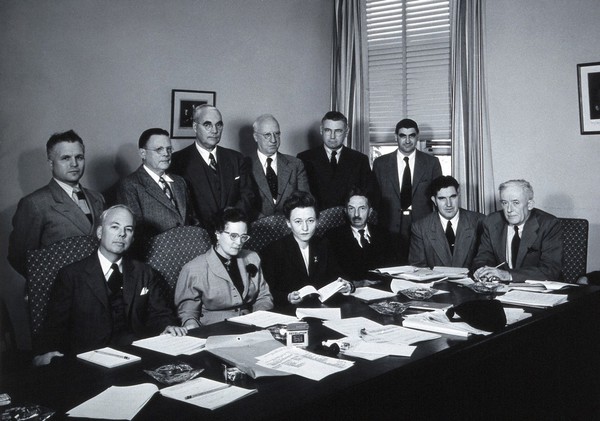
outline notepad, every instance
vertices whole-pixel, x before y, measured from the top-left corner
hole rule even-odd
[[[394,297],[398,294],[391,292],[369,287],[361,287],[356,289],[356,291],[350,295],[364,302],[369,303],[383,299],[388,298]]]
[[[568,296],[563,294],[543,294],[535,292],[512,290],[504,295],[497,297],[498,300],[504,304],[518,305],[522,306],[543,308],[552,307],[567,302]]]
[[[199,338],[191,336],[174,336],[169,334],[165,334],[140,340],[135,341],[131,344],[135,346],[151,350],[173,356],[184,355],[192,355],[203,350],[205,346],[206,339]]]
[[[299,320],[295,317],[274,312],[262,310],[259,310],[245,315],[228,318],[227,321],[252,326],[256,326],[261,328],[265,328],[279,324],[285,324],[297,322]]]
[[[103,348],[83,353],[76,355],[79,359],[109,368],[120,366],[136,362],[142,359],[138,356],[120,351],[119,351],[109,347]]]
[[[173,399],[211,410],[216,409],[255,393],[257,393],[257,389],[247,389],[216,381],[205,378],[198,378],[193,380],[165,388],[160,391],[161,395]]]

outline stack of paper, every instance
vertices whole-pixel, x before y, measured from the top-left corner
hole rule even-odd
[[[147,383],[143,384],[123,387],[112,386],[101,393],[67,412],[68,415],[72,417],[109,419],[122,420],[131,420],[158,390],[157,386]]]
[[[353,293],[351,295],[362,301],[369,303],[379,300],[394,297],[398,294],[391,292],[369,287],[361,287],[355,289],[357,290]]]
[[[332,320],[324,321],[323,325],[348,337],[360,337],[362,328],[363,329],[373,330],[382,328],[384,326],[380,324],[364,317],[356,317],[352,318],[349,318],[337,320]]]
[[[79,354],[78,353],[77,358],[96,364],[109,368],[111,368],[135,362],[142,359],[138,356],[119,351],[109,347],[104,348]]]
[[[570,288],[571,287],[577,287],[580,285],[553,281],[541,281],[527,280],[523,283],[513,283],[509,284],[509,289],[521,290],[546,293]]]
[[[433,286],[437,281],[429,282],[415,282],[407,280],[401,279],[392,279],[390,286],[392,292],[397,293],[404,290],[416,288],[428,288],[433,289],[434,295],[448,293],[448,291],[434,289]]]
[[[414,268],[413,272],[405,272],[398,275],[399,278],[415,281],[425,282],[426,281],[440,279],[446,277],[443,273],[427,268]]]
[[[307,317],[320,319],[323,320],[332,320],[341,319],[341,308],[297,308],[296,313],[296,317],[299,319],[307,318]]]
[[[413,266],[407,265],[403,265],[405,266],[400,266],[388,267],[376,269],[371,271],[372,272],[385,275],[393,276],[397,276],[403,273],[410,272],[414,271],[415,267]]]
[[[567,295],[553,294],[541,294],[536,292],[532,292],[516,290],[512,290],[504,295],[497,297],[498,300],[505,304],[518,305],[522,306],[543,308],[556,306],[567,301],[568,297]]]
[[[160,391],[163,396],[211,410],[213,410],[243,398],[252,394],[257,393],[257,389],[247,389],[216,381],[204,378],[198,378],[193,380],[165,388]]]
[[[190,336],[174,336],[167,334],[157,336],[135,341],[134,340],[133,345],[158,352],[173,356],[182,355],[192,355],[203,350],[205,346],[206,339],[203,339]]]
[[[445,276],[451,279],[461,279],[467,277],[469,272],[468,268],[449,267],[445,266],[433,266],[433,271],[441,273]]]
[[[260,310],[248,314],[229,318],[227,321],[263,328],[279,324],[284,324],[293,323],[299,320],[295,317],[268,311]]]

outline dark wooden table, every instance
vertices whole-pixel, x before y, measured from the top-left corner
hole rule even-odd
[[[295,376],[248,379],[239,386],[258,389],[258,393],[214,411],[207,410],[166,398],[156,394],[134,420],[233,420],[346,419],[351,420],[404,419],[587,419],[600,416],[600,287],[582,287],[571,290],[569,302],[551,309],[528,309],[534,316],[488,336],[465,339],[446,335],[439,339],[419,344],[412,357],[388,357],[370,362],[359,358],[349,370],[329,376],[318,382]],[[5,376],[0,380],[0,392],[10,393],[14,405],[37,404],[56,410],[55,419],[65,419],[64,413],[112,385],[123,386],[148,382],[163,387],[142,371],[171,362],[180,361],[205,370],[202,376],[222,381],[222,361],[206,352],[190,356],[172,357],[131,346],[122,349],[143,357],[141,362],[113,369],[107,369],[66,357],[53,360],[49,366],[24,371]],[[383,324],[401,324],[401,317],[383,317],[353,297],[337,297],[329,306],[340,306],[343,317],[364,316]],[[451,293],[433,297],[435,301],[458,303],[472,299],[488,299],[463,287],[448,284],[441,286]],[[254,330],[228,321],[192,331],[194,336],[243,333]],[[342,336],[324,327],[317,321],[310,321],[310,349],[325,340]]]

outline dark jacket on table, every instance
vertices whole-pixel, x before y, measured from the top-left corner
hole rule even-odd
[[[110,343],[113,328],[112,315],[108,289],[97,252],[91,256],[62,268],[59,272],[52,292],[45,324],[35,347],[38,354],[54,351],[77,353],[106,346]],[[175,324],[175,315],[173,309],[168,306],[157,285],[155,273],[151,267],[138,261],[123,258],[122,268],[123,274],[123,297],[125,304],[125,312],[128,329],[138,338],[160,334],[166,326]]]
[[[332,169],[324,146],[320,146],[300,153],[296,156],[303,161],[307,173],[310,190],[315,199],[320,210],[326,209],[337,206],[344,206],[350,189],[355,186],[359,187],[371,197],[374,189],[374,180],[367,156],[350,148],[343,146],[338,160],[335,173]]]
[[[261,254],[263,273],[274,298],[276,307],[288,305],[287,297],[290,292],[296,291],[305,286],[311,285],[318,289],[341,276],[341,270],[330,248],[329,241],[325,238],[313,237],[309,243],[309,269],[308,273],[298,244],[291,233],[270,244]]]
[[[216,214],[225,207],[232,206],[240,208],[252,219],[255,215],[256,201],[255,192],[256,188],[250,174],[250,166],[248,162],[239,152],[218,146],[213,150],[216,155],[218,172],[215,176],[198,151],[195,143],[173,154],[170,171],[183,177],[187,182],[196,216],[199,220],[201,226],[210,231],[214,229],[214,219]],[[216,179],[216,183],[212,184],[211,179]]]
[[[16,271],[25,276],[26,251],[43,248],[66,238],[87,235],[94,235],[94,225],[99,221],[99,217],[105,206],[104,199],[100,193],[84,188],[82,190],[89,205],[92,216],[92,224],[75,202],[53,178],[49,184],[24,197],[20,200],[12,221],[14,227],[9,239],[8,258],[11,265]]]
[[[528,280],[559,280],[562,272],[563,237],[562,227],[558,218],[534,207],[531,212],[523,228],[515,269],[509,269],[507,264],[500,268],[511,273],[513,280],[518,282]],[[507,231],[508,224],[505,219],[502,211],[498,211],[487,216],[483,223],[483,231],[478,253],[473,262],[474,269],[485,266],[494,266],[507,261],[506,253]]]
[[[445,233],[445,227],[442,226],[438,212],[433,213],[412,224],[410,245],[409,262],[413,266],[424,267],[445,266],[454,267],[471,268],[473,258],[477,252],[482,228],[482,222],[486,215],[459,208],[459,224],[455,229],[455,241],[454,250],[452,254]]]
[[[364,249],[360,246],[357,240],[353,235],[351,225],[348,223],[330,230],[327,234],[330,244],[330,248],[334,253],[341,269],[343,278],[349,280],[363,280],[372,278],[367,271],[378,268],[392,266],[398,264],[397,258],[394,254],[394,250],[389,234],[384,230],[372,224],[368,224],[368,228],[370,237],[370,242]]]

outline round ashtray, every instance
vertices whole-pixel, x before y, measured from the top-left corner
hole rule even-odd
[[[408,308],[405,304],[395,301],[385,301],[383,302],[375,303],[368,306],[370,307],[379,313],[383,315],[397,315],[401,314]]]
[[[493,282],[479,281],[481,282],[476,282],[472,284],[468,285],[469,288],[478,293],[484,294],[488,294],[496,292],[503,285],[497,282]]]
[[[434,295],[434,291],[431,288],[416,287],[402,290],[400,292],[407,297],[412,300],[426,300],[430,298]]]

